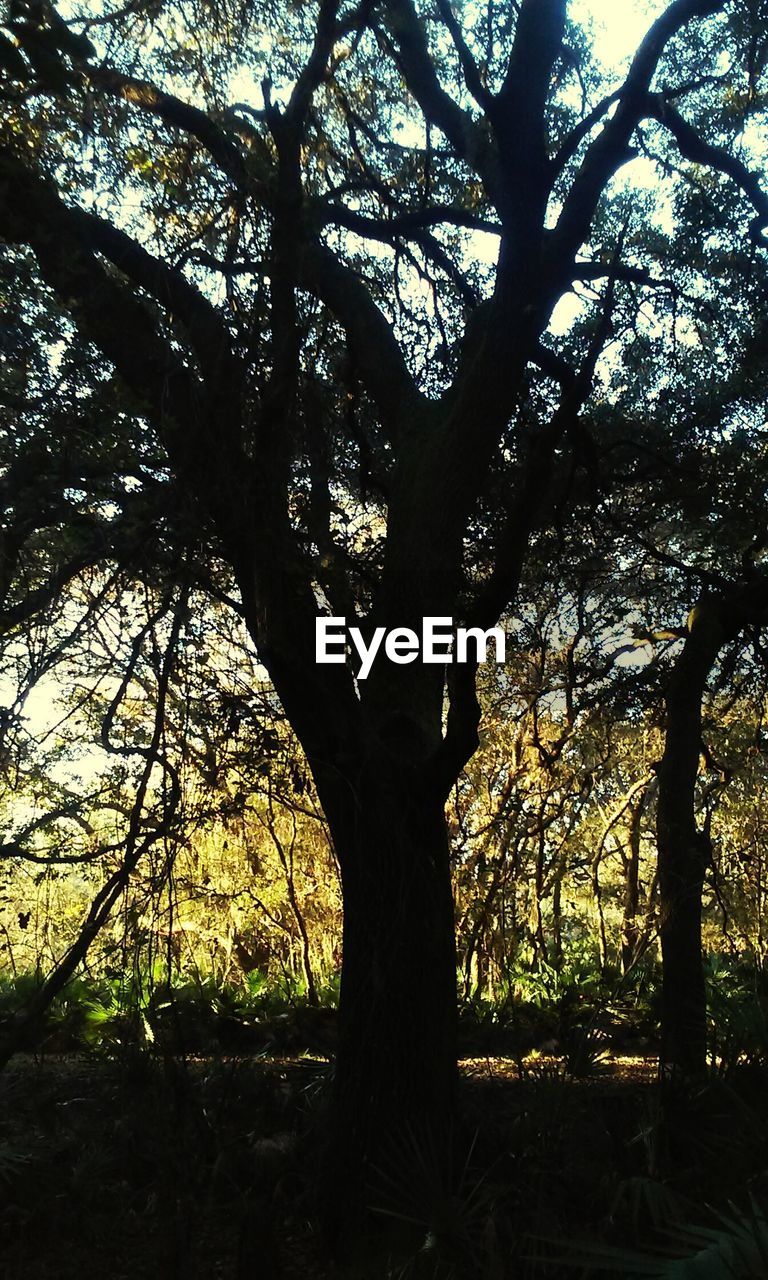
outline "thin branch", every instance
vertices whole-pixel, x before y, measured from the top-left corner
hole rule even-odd
[[[437,0],[439,12],[451,36],[458,55],[467,88],[482,110],[488,111],[492,102],[492,95],[483,83],[478,66],[464,37],[449,0]]]

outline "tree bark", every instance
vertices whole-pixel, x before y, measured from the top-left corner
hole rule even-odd
[[[457,1067],[456,1026],[456,957],[449,847],[442,795],[425,787],[418,773],[390,754],[376,753],[359,777],[352,805],[325,804],[341,867],[344,902],[343,957],[331,1129],[332,1205],[326,1207],[326,1219],[340,1228],[346,1215],[367,1208],[380,1174],[402,1168],[415,1143],[425,1144],[448,1170]]]
[[[701,710],[707,681],[721,647],[729,637],[722,599],[704,596],[692,612],[687,638],[671,674],[666,699],[667,718],[665,748],[658,772],[659,779],[657,827],[662,965],[662,1036],[661,1069],[663,1079],[684,1083],[702,1077],[706,1070],[706,998],[702,959],[702,893],[708,857],[707,841],[696,825],[695,792],[701,746]]]
[[[628,854],[624,858],[624,875],[625,879],[621,934],[621,962],[622,972],[625,976],[634,964],[639,952],[641,943],[641,931],[639,919],[640,909],[640,877],[641,825],[644,803],[645,791],[641,791],[639,798],[631,811]]]

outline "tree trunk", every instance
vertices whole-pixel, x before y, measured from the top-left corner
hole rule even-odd
[[[562,922],[562,883],[561,872],[557,869],[554,881],[552,895],[552,939],[551,962],[558,971],[562,967],[563,955]]]
[[[621,962],[622,972],[625,976],[632,967],[639,953],[641,941],[641,934],[639,918],[640,908],[640,874],[641,828],[645,792],[641,792],[639,797],[631,812],[628,855],[624,859],[624,874],[625,878],[621,934]]]
[[[365,1208],[383,1172],[401,1170],[416,1142],[439,1154],[441,1167],[447,1170],[456,1078],[456,959],[449,851],[442,797],[428,792],[391,756],[370,766],[361,779],[352,821],[330,822],[341,864],[344,899],[343,959],[332,1129],[334,1175],[357,1209]],[[356,1180],[362,1163],[365,1185],[347,1186],[349,1172]]]
[[[545,832],[543,822],[543,808],[540,808],[539,816],[540,822],[540,827],[538,839],[534,886],[535,898],[534,959],[536,963],[547,963],[549,958],[547,944],[544,930],[543,907],[545,880],[545,861],[546,847]]]
[[[701,1078],[706,1070],[706,999],[702,960],[702,893],[707,860],[707,841],[698,830],[695,815],[695,790],[701,747],[701,706],[708,678],[720,649],[728,637],[721,600],[704,597],[693,611],[685,644],[670,677],[666,701],[667,719],[665,747],[659,770],[657,829],[660,905],[660,934],[663,970],[662,991],[662,1077],[680,1083]]]
[[[598,939],[600,971],[604,974],[608,964],[608,949],[607,932],[600,874],[600,867],[602,858],[603,848],[602,843],[593,857],[591,870],[592,888],[597,912],[598,924]]]
[[[661,942],[663,973],[662,992],[662,1069],[664,1074],[684,1080],[702,1077],[706,1068],[706,999],[701,949],[702,894],[705,866],[704,853],[698,832],[678,830],[659,837],[661,915]]]

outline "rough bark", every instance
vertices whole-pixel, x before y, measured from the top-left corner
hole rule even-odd
[[[687,638],[672,672],[666,696],[666,744],[659,768],[657,826],[662,964],[662,1041],[661,1068],[664,1078],[686,1082],[704,1075],[706,1068],[706,999],[702,959],[702,893],[708,858],[707,842],[696,824],[695,789],[700,757],[702,702],[710,672],[729,634],[722,599],[704,596],[692,613]]]
[[[361,777],[353,821],[336,833],[344,895],[343,967],[339,1012],[339,1044],[335,1070],[333,1141],[335,1163],[340,1170],[359,1169],[362,1158],[368,1188],[386,1164],[397,1161],[413,1136],[447,1155],[456,1076],[456,960],[449,850],[441,796],[426,792],[397,759],[377,756]],[[371,1194],[363,1184],[356,1189],[365,1199]]]

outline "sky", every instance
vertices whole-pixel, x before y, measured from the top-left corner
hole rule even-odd
[[[599,32],[598,53],[607,64],[619,64],[631,56],[651,23],[666,6],[663,0],[571,0],[569,11],[571,17],[577,20],[593,19]]]

